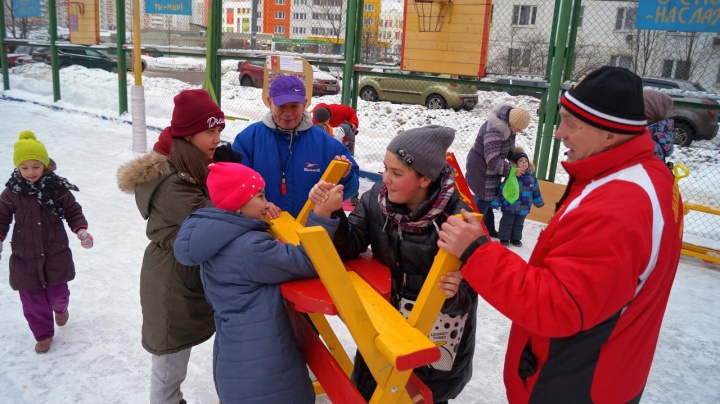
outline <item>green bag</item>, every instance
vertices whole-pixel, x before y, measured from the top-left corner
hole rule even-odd
[[[520,193],[519,184],[516,175],[515,176],[516,168],[512,167],[505,181],[502,192],[503,197],[511,204],[512,204],[519,199]]]

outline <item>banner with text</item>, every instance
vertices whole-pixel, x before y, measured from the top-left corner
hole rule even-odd
[[[162,14],[185,15],[192,15],[191,4],[191,0],[147,0],[145,10],[146,14]]]
[[[720,32],[720,0],[639,0],[636,28],[640,29],[694,32]]]
[[[41,14],[40,0],[12,0],[12,4],[14,16],[16,18],[38,17],[42,15]]]

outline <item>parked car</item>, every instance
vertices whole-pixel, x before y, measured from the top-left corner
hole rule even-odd
[[[317,66],[320,71],[325,72],[337,79],[340,80],[343,78],[343,71],[340,67],[333,66],[319,65],[321,66]]]
[[[12,53],[7,54],[8,63],[8,67],[18,66],[24,64],[23,61],[29,58],[32,61],[31,55],[33,51],[39,47],[31,45],[19,45],[14,49]],[[20,62],[17,60],[20,59]]]
[[[238,63],[239,75],[239,81],[241,86],[252,86],[259,88],[263,88],[264,72],[264,60],[245,60]],[[316,96],[328,94],[338,94],[340,89],[337,79],[325,72],[321,71],[318,67],[313,65],[313,91],[312,95]]]
[[[408,77],[396,77],[366,76],[359,83],[359,95],[361,99],[368,101],[388,101],[392,102],[425,105],[429,109],[442,109],[446,108],[472,110],[478,102],[477,86],[443,82],[439,82],[417,79],[418,75],[437,77],[450,78],[450,75],[436,75],[420,73],[412,73],[400,70],[396,71]]]
[[[117,60],[109,57],[99,52],[95,49],[85,46],[74,45],[72,46],[57,46],[58,58],[58,64],[61,69],[71,65],[80,65],[89,68],[99,68],[114,73],[118,71]],[[52,55],[48,54],[44,58],[45,63],[50,64],[52,60]]]
[[[542,88],[547,86],[547,83],[543,80],[526,78],[504,77],[495,78],[495,83],[504,84],[518,85]],[[494,91],[501,91],[513,96],[525,95],[540,99],[542,96],[542,92],[538,91],[510,88],[490,88]]]
[[[49,46],[39,46],[41,47],[34,48],[31,54],[31,58],[34,63],[45,62],[45,57],[50,53],[50,49]]]
[[[682,108],[673,106],[669,113],[669,117],[675,121],[674,142],[680,146],[688,146],[695,140],[709,140],[716,136],[718,129],[718,110],[694,108]],[[678,79],[663,77],[642,77],[643,86],[661,89],[670,89],[697,92],[707,92],[700,84]],[[713,105],[718,105],[718,102],[712,99],[703,98],[698,95],[671,91],[666,93],[675,100]]]
[[[101,47],[91,46],[91,48],[103,54],[108,57],[117,61],[117,47]],[[132,59],[132,50],[125,50],[126,64],[128,71],[132,71],[133,66]],[[141,68],[143,72],[147,67],[147,63],[141,54]]]
[[[238,68],[239,74],[239,81],[241,86],[252,86],[258,88],[262,88],[263,84],[264,66],[264,60],[246,60],[239,62]]]
[[[337,79],[328,73],[321,70],[319,66],[312,65],[313,71],[313,95],[339,94],[340,87]]]

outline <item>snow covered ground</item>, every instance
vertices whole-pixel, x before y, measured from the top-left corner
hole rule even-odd
[[[140,345],[139,268],[147,241],[144,222],[136,210],[133,196],[120,193],[114,180],[118,166],[135,156],[131,151],[131,126],[125,122],[129,117],[117,117],[117,76],[105,72],[75,67],[62,69],[63,100],[50,108],[38,104],[53,104],[49,70],[38,64],[11,75],[11,89],[0,94],[16,100],[0,99],[0,172],[12,173],[12,146],[21,130],[31,129],[46,145],[61,174],[81,189],[75,195],[83,207],[96,243],[92,250],[83,250],[72,234],[71,239],[78,275],[71,284],[70,322],[57,330],[50,353],[38,356],[33,349],[34,341],[23,316],[18,296],[5,281],[0,281],[0,402],[15,403],[57,402],[62,403],[147,403],[150,356]],[[643,403],[720,403],[720,328],[718,324],[720,267],[684,256],[680,262]],[[510,322],[481,299],[473,378],[455,403],[499,403],[506,402],[501,372]],[[361,125],[365,138],[377,140],[357,149],[359,165],[367,171],[379,171],[375,157],[398,128],[428,124],[438,114],[456,114],[452,111],[427,113],[423,107],[380,103],[362,105]],[[211,366],[212,343],[208,342],[194,348],[188,377],[183,389],[188,403],[216,403]],[[169,79],[146,79],[147,102],[165,106],[164,114],[148,118],[147,124],[162,127],[169,122],[173,96],[188,85]],[[718,172],[717,143],[688,148],[698,163],[692,174],[706,179],[690,185],[708,187],[707,176]],[[223,87],[223,104],[226,97],[255,97],[254,117],[265,113],[257,89]],[[527,222],[523,247],[513,250],[527,259],[543,224]],[[366,123],[381,115],[395,115],[396,126],[375,130],[375,125]],[[354,343],[340,322],[331,318],[347,351],[354,353]],[[504,93],[478,93],[484,97],[479,108],[487,108],[502,99]],[[474,122],[475,115],[457,115],[458,127],[478,127],[484,119]],[[236,121],[229,124],[222,137],[229,141],[246,123]],[[514,103],[534,108],[534,99],[513,97]],[[7,274],[7,251],[0,260],[0,273]],[[158,134],[148,130],[148,147],[152,146]],[[312,102],[336,102],[336,98],[321,97]],[[368,189],[371,183],[364,181],[361,188]],[[321,395],[317,403],[330,402]]]

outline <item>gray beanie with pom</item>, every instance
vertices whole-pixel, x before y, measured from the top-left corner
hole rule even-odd
[[[387,146],[387,150],[391,152],[407,166],[412,168],[420,174],[433,180],[438,179],[443,169],[447,163],[445,154],[454,140],[455,132],[452,128],[434,125],[411,129],[403,132],[395,137]]]

